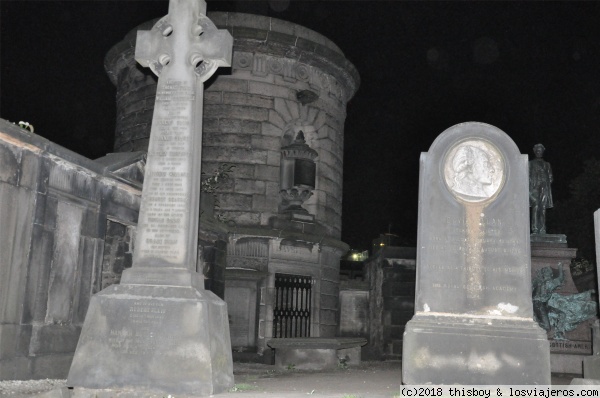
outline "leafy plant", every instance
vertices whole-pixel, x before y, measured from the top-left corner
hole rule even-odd
[[[594,264],[588,260],[584,258],[577,258],[573,260],[572,259],[571,268],[571,272],[573,276],[578,276],[588,272],[590,272],[594,270]]]
[[[214,209],[220,208],[220,205],[216,197],[216,191],[224,184],[231,179],[231,174],[236,165],[224,163],[219,166],[208,178],[206,173],[202,172],[203,178],[201,182],[201,191],[204,193],[208,193],[213,195],[215,199]],[[224,223],[228,222],[229,220],[223,213],[215,213],[214,215],[215,219]]]
[[[23,121],[19,121],[18,123],[10,122],[13,124],[17,124],[20,128],[28,130],[32,133],[34,132],[34,126],[31,124],[27,122]]]
[[[216,190],[226,182],[231,179],[231,173],[236,166],[225,163],[219,166],[210,176],[202,179],[201,186],[201,191],[207,193],[215,194]],[[208,175],[206,173],[202,172],[203,177]]]
[[[347,369],[348,367],[347,360],[348,362],[349,358],[347,354],[346,356],[342,357],[338,357],[338,368],[343,369]]]
[[[236,384],[228,391],[233,392],[246,391],[255,389],[257,387],[247,384],[242,383],[240,384]]]

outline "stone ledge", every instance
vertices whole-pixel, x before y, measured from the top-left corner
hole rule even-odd
[[[367,344],[367,340],[364,338],[332,338],[310,337],[304,338],[272,338],[267,343],[268,346],[275,349],[288,348],[298,348],[321,349],[343,349],[363,346]]]
[[[275,367],[281,370],[285,369],[314,370],[334,369],[340,366],[355,365],[359,365],[361,361],[361,347],[367,344],[367,340],[363,338],[332,338],[308,337],[306,338],[274,338],[267,341],[267,345],[275,350]]]

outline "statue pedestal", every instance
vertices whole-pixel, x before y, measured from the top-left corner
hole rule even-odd
[[[592,327],[593,333],[593,347],[594,349],[593,356],[584,358],[583,365],[584,370],[583,375],[586,379],[591,379],[595,380],[600,385],[600,320],[596,320]]]
[[[577,249],[567,247],[566,235],[555,235],[531,234],[531,267],[533,279],[539,270],[548,266],[552,268],[554,277],[558,276],[559,263],[562,263],[564,272],[564,284],[554,291],[559,294],[568,295],[579,293],[571,275],[570,268],[571,261],[576,257]],[[554,330],[548,331],[548,339],[550,343],[551,361],[551,369],[553,373],[583,374],[583,359],[592,354],[590,321],[583,321],[575,330],[565,333],[566,340],[560,340],[554,339]]]
[[[567,247],[567,240],[566,235],[562,234],[534,234],[536,233],[530,235],[530,240],[533,248],[534,243],[537,244],[546,244],[557,247]]]

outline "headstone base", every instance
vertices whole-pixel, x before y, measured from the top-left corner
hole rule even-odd
[[[570,384],[571,385],[600,385],[600,379],[596,379],[578,378],[573,378]]]
[[[600,320],[596,320],[592,326],[593,347],[594,349],[593,353],[594,355],[584,358],[583,363],[583,374],[584,378],[589,379],[593,379],[600,380]]]
[[[595,379],[600,380],[600,356],[593,355],[595,356],[590,356],[583,359],[583,376],[587,379]]]
[[[494,384],[503,385],[550,384],[550,353],[545,331],[532,320],[526,320],[445,316],[431,315],[416,315],[407,324],[404,336],[403,353],[403,383],[411,385],[437,384],[484,385]]]
[[[208,395],[223,392],[233,386],[233,369],[227,310],[226,304],[211,292],[189,287],[136,285],[113,285],[92,297],[81,335],[67,381],[69,386],[91,389],[123,389],[186,395]]]
[[[583,375],[583,363],[584,359],[589,356],[584,355],[570,354],[558,354],[551,351],[551,372],[557,374],[567,374],[580,376]]]

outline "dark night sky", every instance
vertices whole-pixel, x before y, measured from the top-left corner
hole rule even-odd
[[[279,2],[270,7],[268,1],[208,1],[208,10],[247,12],[275,17],[304,25],[332,39],[356,66],[362,78],[360,89],[349,104],[345,132],[343,240],[353,247],[363,249],[391,224],[391,231],[410,241],[416,237],[418,158],[441,132],[459,122],[478,121],[493,124],[511,136],[522,152],[529,154],[534,143],[543,142],[547,149],[545,159],[551,162],[555,173],[554,200],[564,200],[568,195],[568,182],[582,171],[583,160],[595,156],[600,144],[600,2],[424,2],[343,1]],[[114,89],[103,71],[103,55],[130,30],[144,21],[167,14],[167,1],[1,1],[0,84],[0,117],[15,122],[24,120],[34,124],[36,133],[93,159],[111,151],[115,120]]]

